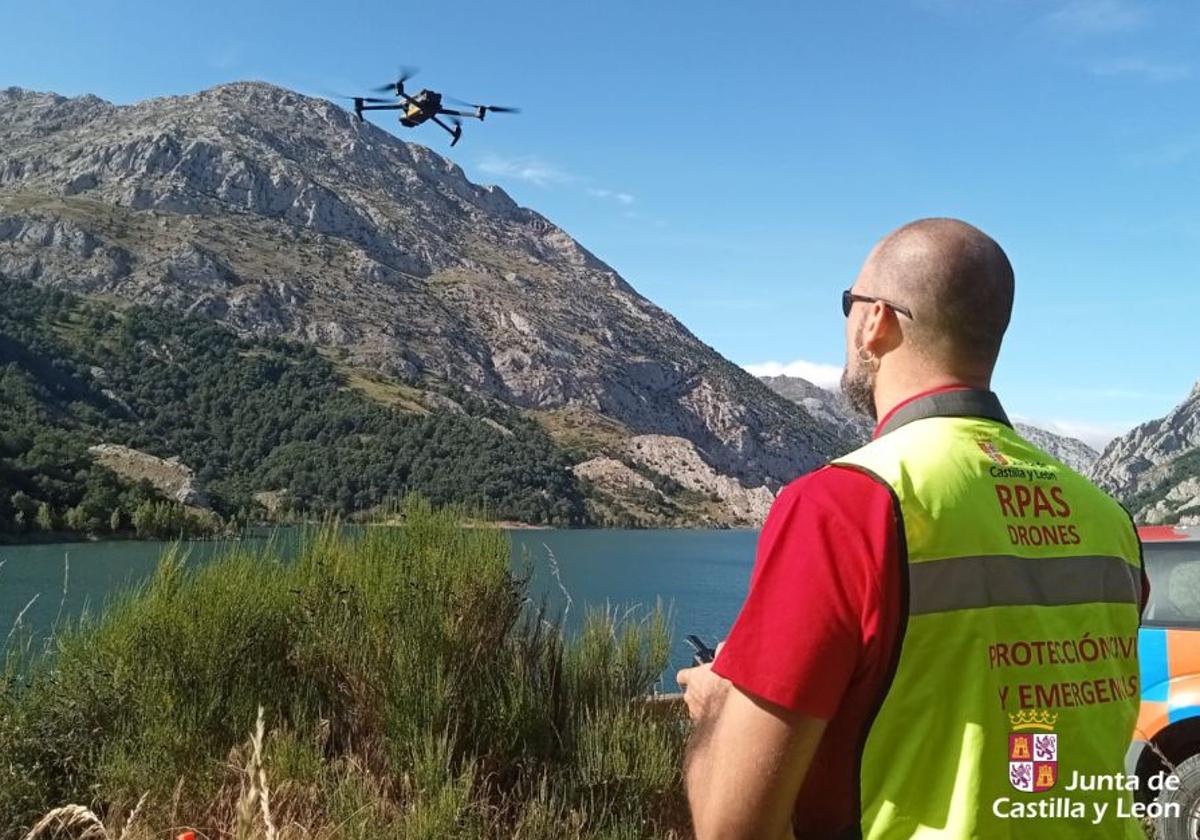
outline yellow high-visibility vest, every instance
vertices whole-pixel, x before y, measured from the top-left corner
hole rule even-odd
[[[1136,650],[1141,588],[1141,548],[1130,518],[1116,502],[1055,458],[1031,445],[1013,430],[993,393],[963,390],[919,397],[889,417],[876,440],[833,463],[868,473],[892,492],[898,521],[904,623],[898,639],[892,676],[860,748],[860,835],[873,838],[1144,838],[1136,820],[1128,816],[1131,800],[1123,760],[1138,713],[1139,692]]]

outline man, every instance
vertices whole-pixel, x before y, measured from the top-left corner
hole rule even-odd
[[[1121,792],[1063,792],[1076,778],[1121,773],[1138,708],[1136,635],[1145,583],[1136,531],[1119,505],[1055,459],[1015,434],[989,384],[1013,305],[1013,272],[1002,249],[981,231],[959,220],[926,218],[893,231],[872,250],[853,287],[842,296],[848,346],[842,389],[854,407],[880,420],[871,443],[783,488],[762,530],[748,598],[714,664],[679,672],[695,727],[684,770],[697,838],[984,838],[1141,837],[1136,821],[1117,815]],[[1054,795],[1070,797],[1086,814],[1020,816]]]

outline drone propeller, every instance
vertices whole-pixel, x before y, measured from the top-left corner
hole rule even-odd
[[[519,108],[500,106],[487,106],[469,102],[452,97],[446,96],[446,100],[458,105],[472,108],[484,112],[507,113],[521,113]]]
[[[343,93],[343,92],[326,89],[320,91],[320,95],[328,99],[335,100],[360,100],[365,103],[394,103],[395,99],[385,99],[352,95]]]
[[[371,89],[377,92],[393,92],[403,88],[404,83],[413,77],[418,72],[418,68],[410,66],[400,66],[398,77],[396,81]]]
[[[390,99],[364,96],[353,96],[335,93],[326,93],[330,99],[345,99],[353,102],[355,115],[361,122],[364,110],[372,110],[395,109],[403,106],[398,105],[395,98]]]

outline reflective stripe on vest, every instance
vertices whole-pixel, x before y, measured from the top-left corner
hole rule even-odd
[[[908,405],[877,440],[833,463],[867,472],[890,489],[897,505],[905,615],[890,682],[861,745],[859,776],[862,836],[873,838],[1142,838],[1137,821],[1117,814],[1131,802],[1127,791],[1113,790],[1136,719],[1139,694],[1136,647],[1141,592],[1140,547],[1130,520],[1120,506],[1069,468],[1021,439],[1008,425],[997,402],[978,404],[979,392],[955,393]],[[1067,790],[1078,776],[1109,779],[1109,790]],[[939,411],[961,411],[977,416],[936,416]]]
[[[1008,555],[948,558],[916,564],[909,568],[909,616],[992,606],[1055,606],[1086,603],[1121,603],[1139,605],[1141,600],[1141,579],[1139,571],[1121,557],[1074,556],[1037,559]]]

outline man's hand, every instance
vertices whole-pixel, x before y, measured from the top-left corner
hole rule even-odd
[[[803,716],[749,695],[712,671],[711,664],[681,670],[676,678],[685,689],[685,698],[694,726],[685,766],[684,775],[696,836],[700,840],[712,838],[791,838],[791,821],[796,797],[825,729],[826,721]]]
[[[677,674],[677,682],[684,690],[684,698],[691,720],[697,724],[701,724],[704,718],[712,715],[715,710],[719,708],[730,683],[712,671],[712,662],[680,670]],[[724,643],[720,642],[716,648],[718,656]]]

